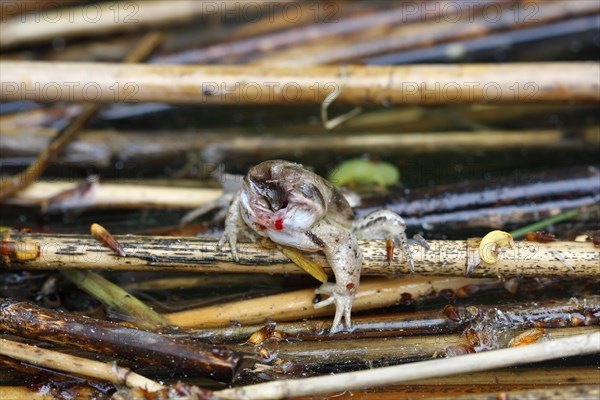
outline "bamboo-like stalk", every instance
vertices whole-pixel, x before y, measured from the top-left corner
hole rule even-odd
[[[0,339],[0,354],[39,366],[104,380],[119,385],[123,384],[129,387],[144,389],[150,391],[155,391],[164,388],[161,384],[146,378],[126,368],[70,355],[4,339]]]
[[[217,238],[136,236],[132,235],[114,236],[121,245],[128,257],[118,257],[90,236],[84,235],[32,234],[20,232],[3,232],[3,241],[2,263],[5,268],[20,269],[62,269],[68,264],[68,268],[122,270],[154,270],[165,269],[176,271],[218,272],[305,273],[277,250],[264,248],[255,243],[238,243],[239,262],[234,261],[229,249],[217,250]],[[505,276],[582,278],[599,276],[600,249],[589,242],[558,241],[545,243],[518,241],[510,248],[500,249],[497,261],[492,265],[481,262],[478,252],[480,238],[473,238],[468,240],[438,240],[429,242],[429,251],[417,245],[410,245],[417,275],[429,275],[464,276],[467,270],[472,277],[492,277]],[[411,274],[411,270],[401,250],[396,250],[392,263],[388,267],[385,241],[359,241],[363,257],[363,274],[395,276]],[[321,253],[306,254],[330,272],[324,257]]]
[[[70,7],[66,7],[50,14],[30,14],[25,18],[16,18],[3,23],[0,29],[0,48],[5,48],[27,44],[47,41],[59,37],[74,37],[105,35],[118,32],[134,30],[154,26],[177,23],[191,20],[195,17],[208,13],[223,11],[219,5],[224,7],[235,2],[229,0],[225,0],[218,3],[207,1],[185,0],[178,0],[178,7],[173,7],[173,2],[167,1],[135,2],[122,1]]]
[[[455,334],[416,336],[402,336],[370,339],[326,340],[294,342],[264,343],[261,347],[268,350],[272,354],[277,354],[278,358],[295,364],[315,368],[325,365],[336,365],[351,364],[369,365],[373,363],[379,363],[386,364],[422,360],[446,355],[455,348],[467,348],[470,353],[475,351],[469,339],[462,334]],[[593,327],[555,328],[545,330],[545,338],[551,340],[598,332],[598,326]],[[478,337],[485,345],[494,348],[508,348],[508,339],[516,336],[524,331],[517,330],[508,332],[498,337]],[[241,350],[248,350],[248,345],[232,347]]]
[[[335,102],[360,105],[379,104],[437,104],[494,102],[500,103],[565,102],[600,102],[600,94],[595,88],[599,85],[598,70],[600,64],[595,62],[434,65],[369,67],[361,66],[349,66],[342,68],[338,66],[270,68],[251,66],[181,66],[125,65],[105,63],[68,63],[0,61],[2,94],[0,98],[4,101],[27,100],[50,102],[62,101],[129,102],[158,102],[207,104],[319,104],[338,87],[344,86]]]
[[[22,0],[18,2],[4,1],[0,2],[0,17],[3,24],[12,17],[28,13],[32,13],[36,12],[39,13],[49,9],[55,8],[68,5],[72,5],[78,2],[83,2],[83,0],[54,0],[51,2],[41,2],[37,0]]]
[[[34,149],[42,150],[49,143],[49,138],[56,134],[57,129],[48,128],[38,131],[40,126],[47,126],[78,114],[81,110],[81,105],[72,105],[66,106],[54,105],[56,106],[44,107],[41,106],[18,112],[0,115],[0,127],[3,136],[7,131],[5,130],[18,129],[28,130],[32,129],[41,134],[48,137],[44,144],[40,146],[34,146]]]
[[[206,19],[209,24],[189,24],[167,27],[160,30],[166,34],[165,42],[161,49],[161,53],[151,58],[149,63],[187,64],[195,64],[200,63],[193,59],[194,52],[209,49],[216,43],[220,45],[230,45],[230,49],[249,49],[240,45],[240,41],[252,37],[260,36],[267,39],[283,30],[289,30],[310,24],[315,28],[315,6],[309,3],[295,3],[289,7],[289,12],[293,9],[298,11],[298,18],[290,19],[287,6],[281,0],[277,4],[261,3],[265,8],[260,19],[234,25],[228,24],[218,26],[210,24],[217,21],[219,17],[215,6],[225,5],[230,11],[227,16],[231,18],[232,12],[238,12],[240,22],[247,17],[253,19],[249,13],[256,5],[245,5],[241,3],[232,3],[230,6],[220,1],[212,4],[206,2],[209,15],[199,17]],[[131,45],[131,41],[135,36],[130,34],[125,35],[91,38],[85,41],[69,43],[67,47],[59,52],[51,50],[41,52],[41,58],[50,61],[119,61]],[[364,11],[364,6],[355,10],[351,7],[339,7],[340,16],[345,17],[347,13],[359,12]],[[234,52],[226,53],[221,59],[222,63],[231,62],[238,59]],[[269,13],[267,9],[272,9],[274,13]],[[307,39],[301,36],[300,40]]]
[[[202,188],[148,185],[132,183],[101,183],[93,190],[93,194],[82,200],[80,204],[65,205],[64,209],[71,207],[96,208],[133,208],[147,207],[162,208],[179,208],[184,209],[195,208],[219,198],[223,193],[221,189]],[[24,206],[41,206],[43,209],[50,199],[62,193],[75,189],[79,182],[57,181],[40,181],[33,184],[5,202],[5,204]],[[58,208],[63,209],[59,204]]]
[[[351,133],[329,134],[316,140],[314,135],[272,136],[257,137],[228,133],[200,132],[170,132],[146,134],[142,132],[125,132],[117,134],[113,131],[83,131],[81,137],[70,144],[56,162],[61,164],[92,165],[106,168],[111,167],[115,159],[142,164],[165,162],[174,158],[183,158],[191,152],[200,152],[210,150],[211,158],[203,161],[210,162],[242,157],[252,158],[259,150],[273,158],[286,158],[304,153],[313,155],[334,150],[339,154],[355,154],[361,151],[376,151],[381,148],[404,154],[427,153],[458,150],[496,151],[528,148],[543,149],[580,149],[600,145],[593,141],[594,133],[598,138],[599,126],[587,128],[589,139],[583,134],[579,137],[568,137],[568,132],[554,129],[536,130],[486,130],[473,132],[457,131],[438,134],[407,133],[365,134]],[[3,128],[0,122],[1,137],[0,152],[3,156],[31,157],[46,146],[50,136],[55,130],[48,128],[23,129],[19,128]]]
[[[9,300],[0,298],[0,331],[24,337],[72,346],[87,350],[140,362],[145,364],[161,366],[177,371],[190,372],[228,382],[245,362],[243,354],[221,348],[174,339],[154,333],[124,326],[119,324],[84,317],[69,313],[63,313],[45,309],[28,303]]]
[[[504,329],[546,328],[569,326],[592,325],[597,324],[592,315],[600,309],[600,298],[594,296],[583,299],[572,299],[565,301],[549,301],[519,304],[487,306],[477,307],[476,315],[472,315],[475,310],[474,306],[469,311],[462,307],[452,307],[453,319],[449,318],[444,311],[436,311],[368,316],[360,316],[353,318],[353,328],[351,333],[339,333],[329,337],[333,339],[382,337],[399,335],[408,336],[430,334],[449,334],[462,329],[475,318],[479,321],[484,321],[486,325],[500,326]],[[331,319],[311,319],[302,321],[277,323],[275,329],[286,338],[295,338],[303,340],[320,339],[323,332],[331,327]],[[243,325],[225,327],[218,329],[202,329],[193,331],[193,337],[208,340],[214,343],[245,341],[253,334],[262,329],[265,325]]]
[[[342,332],[329,336],[330,339],[360,338],[395,336],[400,334],[404,336],[433,333],[439,334],[456,332],[464,326],[463,322],[453,321],[446,317],[442,312],[421,312],[405,314],[398,314],[371,316],[358,316],[352,318],[352,333]],[[289,322],[277,322],[274,329],[285,338],[305,340],[320,340],[325,332],[332,327],[332,319],[311,319]],[[218,329],[209,328],[203,329],[196,329],[191,333],[192,337],[210,341],[211,343],[242,342],[246,341],[255,333],[265,328],[265,324],[249,325],[244,324],[240,326],[229,326]]]
[[[600,195],[600,188],[595,184],[600,178],[600,170],[590,166],[560,169],[532,174],[522,174],[516,180],[514,176],[487,180],[477,180],[414,189],[408,194],[394,193],[382,196],[365,198],[361,203],[361,208],[357,210],[359,215],[365,215],[375,210],[383,207],[388,208],[410,220],[415,215],[443,219],[437,215],[453,212],[459,213],[476,212],[481,210],[480,218],[484,213],[496,213],[492,217],[498,218],[504,206],[522,205],[514,213],[522,214],[527,208],[528,203],[544,204],[546,199],[572,199],[574,193],[592,197]],[[497,204],[501,198],[502,204]],[[556,207],[548,210],[555,211]]]
[[[207,328],[212,327],[228,327],[233,320],[245,324],[253,324],[262,323],[268,320],[279,321],[287,321],[335,314],[335,306],[332,305],[318,309],[313,308],[315,296],[314,289],[302,289],[268,296],[198,308],[166,314],[163,316],[171,323],[184,328],[195,327]],[[432,293],[438,293],[448,290],[456,291],[467,286],[490,283],[494,281],[465,278],[420,277],[411,278],[393,279],[382,278],[363,281],[356,294],[353,306],[354,311],[374,309],[395,305],[403,300],[417,300]]]
[[[283,287],[289,277],[285,277],[280,275],[261,275],[237,273],[239,274],[215,274],[191,275],[187,274],[146,280],[138,280],[124,284],[124,289],[130,291],[157,291],[180,290],[189,290],[193,289],[197,291],[208,290],[217,287],[233,288],[236,287],[244,288],[248,286],[248,281],[252,280],[252,287],[262,286],[267,287]],[[297,282],[307,282],[299,275]]]
[[[312,395],[372,387],[404,382],[411,380],[437,377],[492,369],[585,354],[592,354],[600,352],[600,333],[596,332],[562,339],[552,340],[521,347],[496,350],[449,358],[432,360],[415,363],[333,375],[310,378],[272,382],[218,391],[213,394],[219,398],[237,399],[246,398],[276,399]]]

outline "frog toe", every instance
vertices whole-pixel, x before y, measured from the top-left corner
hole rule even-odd
[[[225,244],[228,243],[230,248],[231,255],[236,262],[239,262],[239,256],[237,250],[237,235],[228,233],[226,229],[226,232],[224,232],[217,245],[217,250],[221,251],[225,248]]]
[[[354,299],[352,295],[333,293],[331,297],[335,303],[336,307],[336,311],[334,319],[332,326],[330,330],[330,334],[333,334],[343,330],[351,331],[351,312],[353,300]],[[341,323],[341,319],[344,318],[344,327],[342,330]]]

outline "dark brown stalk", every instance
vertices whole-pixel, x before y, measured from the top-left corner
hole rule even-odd
[[[140,330],[113,323],[61,312],[46,310],[31,304],[7,299],[0,299],[0,330],[15,335],[77,347],[86,350],[132,360],[145,364],[154,365],[185,372],[191,372],[218,380],[230,381],[244,362],[244,354],[222,348],[213,347],[203,344],[169,338],[155,333]]]
[[[376,209],[386,207],[405,217],[407,225],[429,227],[452,224],[473,227],[500,226],[542,219],[546,216],[555,215],[557,211],[596,205],[600,200],[600,173],[596,167],[580,167],[498,179],[443,185],[432,188],[416,189],[407,194],[399,194],[383,197],[363,199],[361,208],[356,210],[359,215],[364,215]]]
[[[580,36],[584,39],[592,35],[600,26],[600,20],[597,15],[568,19],[537,26],[505,32],[492,33],[482,37],[462,40],[433,46],[425,48],[396,52],[384,55],[374,56],[360,60],[368,65],[394,65],[416,63],[428,63],[444,61],[451,62],[463,58],[476,57],[477,53],[481,53],[493,51],[499,48],[506,48],[533,45],[542,45],[546,43],[556,46],[561,37]],[[448,51],[453,46],[461,50],[461,54],[457,56]],[[551,58],[546,56],[541,58]]]
[[[491,180],[472,181],[441,185],[430,188],[422,188],[411,190],[409,194],[401,193],[384,196],[362,199],[360,212],[365,214],[383,207],[387,207],[404,216],[424,215],[487,205],[499,206],[503,204],[512,204],[522,202],[529,203],[535,200],[551,198],[578,196],[582,194],[600,195],[600,172],[597,168],[590,166],[553,170],[498,178]]]

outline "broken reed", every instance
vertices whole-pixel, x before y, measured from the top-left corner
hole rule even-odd
[[[304,272],[278,251],[264,248],[252,243],[239,243],[240,263],[234,261],[228,248],[218,251],[216,238],[176,237],[159,237],[127,235],[114,237],[122,246],[127,256],[119,257],[88,235],[60,235],[4,232],[0,243],[1,265],[7,269],[41,269],[48,270],[65,268],[119,270],[157,270],[211,272],[237,272],[295,274]],[[510,248],[500,249],[498,260],[493,264],[486,264],[480,260],[478,250],[480,238],[465,240],[442,240],[429,242],[430,250],[414,245],[409,246],[415,262],[415,275],[428,275],[463,276],[469,270],[472,277],[510,277],[515,276],[532,277],[599,278],[600,249],[591,242],[560,241],[545,243],[518,241]],[[410,269],[402,252],[396,248],[392,265],[386,266],[386,241],[359,241],[363,256],[363,274],[396,276],[411,274]],[[331,272],[323,255],[319,253],[306,254],[327,271]]]

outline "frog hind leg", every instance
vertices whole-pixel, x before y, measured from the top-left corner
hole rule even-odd
[[[351,311],[355,294],[359,285],[362,262],[362,255],[355,236],[346,229],[325,222],[317,224],[310,235],[318,239],[314,240],[325,254],[328,262],[334,272],[336,283],[325,283],[316,290],[316,294],[328,294],[329,298],[314,305],[316,309],[332,304],[336,305],[336,312],[330,333],[334,333],[340,330],[342,317],[347,330],[351,330]]]

